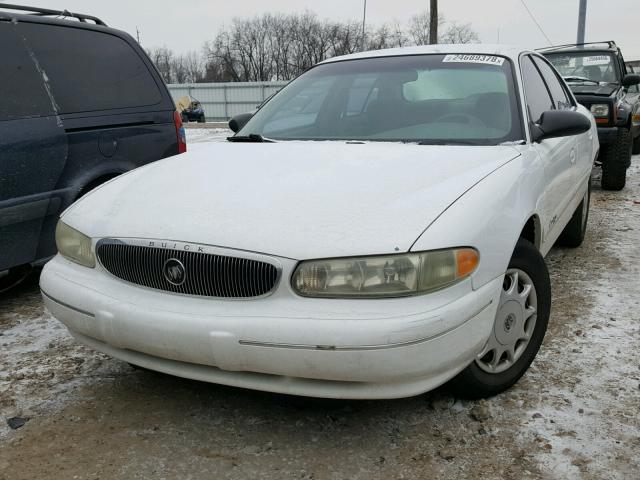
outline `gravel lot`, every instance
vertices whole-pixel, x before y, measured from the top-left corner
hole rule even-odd
[[[0,480],[59,478],[88,479],[135,478],[182,479],[201,478],[330,479],[469,478],[500,479],[554,478],[599,479],[637,478],[640,467],[640,293],[640,157],[635,157],[627,188],[621,192],[601,192],[595,169],[589,230],[585,244],[580,249],[553,249],[547,259],[552,277],[554,299],[550,327],[541,352],[526,376],[510,391],[487,401],[471,402],[455,399],[445,388],[415,398],[391,401],[351,402],[306,399],[234,389],[142,371],[77,345],[59,323],[43,310],[35,276],[26,284],[0,299]],[[212,134],[189,129],[191,140]],[[223,138],[226,132],[212,132]]]

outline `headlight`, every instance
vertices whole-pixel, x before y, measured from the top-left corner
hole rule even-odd
[[[95,267],[95,257],[91,248],[91,239],[78,231],[70,227],[61,220],[57,223],[55,238],[57,247],[60,254],[72,261],[84,266],[92,268]]]
[[[595,105],[591,105],[590,110],[594,117],[608,117],[609,115],[609,105],[605,104],[593,104]]]
[[[469,248],[454,249],[415,253],[353,258],[341,258],[300,262],[292,277],[292,286],[295,292],[302,296],[332,298],[376,298],[410,296],[434,291],[451,285],[469,276],[476,268],[479,262],[479,254],[475,249]]]

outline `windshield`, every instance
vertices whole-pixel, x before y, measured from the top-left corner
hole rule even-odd
[[[573,52],[569,53],[545,54],[547,58],[567,81],[569,83],[610,83],[619,82],[618,72],[615,66],[613,55],[605,52]]]
[[[510,61],[502,57],[481,55],[415,55],[413,56],[383,57],[343,61],[319,65],[297,78],[265,104],[237,134],[247,136],[253,134],[276,140],[345,140],[414,142],[433,144],[462,144],[487,145],[523,139]]]

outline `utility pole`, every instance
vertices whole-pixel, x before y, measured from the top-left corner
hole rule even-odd
[[[136,33],[137,41],[140,45],[140,32],[138,28],[138,26],[136,26]]]
[[[429,37],[429,44],[438,44],[438,0],[430,0],[430,14]]]
[[[365,28],[366,22],[366,16],[367,0],[364,0],[363,16],[362,25],[362,41],[361,50],[365,51],[365,40],[366,32]]]
[[[580,0],[579,11],[578,23],[577,40],[577,44],[581,44],[585,43],[585,26],[586,20],[587,0]]]

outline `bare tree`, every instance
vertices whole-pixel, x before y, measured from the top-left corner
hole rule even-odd
[[[153,48],[147,51],[148,54],[158,70],[164,82],[169,83],[172,81],[172,65],[174,53],[165,46],[163,47]]]
[[[458,24],[454,22],[448,25],[446,30],[439,40],[441,43],[454,44],[462,44],[478,42],[479,40],[478,34],[472,29],[470,24]]]
[[[425,45],[430,43],[431,39],[431,15],[429,10],[426,10],[413,16],[410,20],[408,30],[409,37],[412,43],[416,45]],[[440,16],[438,19],[438,25],[442,26],[445,22],[444,17]]]
[[[414,16],[406,28],[397,23],[386,23],[363,32],[360,22],[342,22],[318,19],[316,15],[308,11],[301,14],[266,14],[250,18],[236,18],[218,33],[214,39],[204,43],[201,56],[195,52],[177,55],[165,47],[150,49],[149,54],[166,82],[201,82],[256,81],[289,80],[302,73],[317,63],[334,56],[349,54],[365,49],[371,50],[425,44],[430,42],[433,33],[431,12],[426,11]],[[466,43],[477,41],[478,37],[469,24],[446,23],[440,15],[435,31],[443,32],[438,40],[445,43]]]

